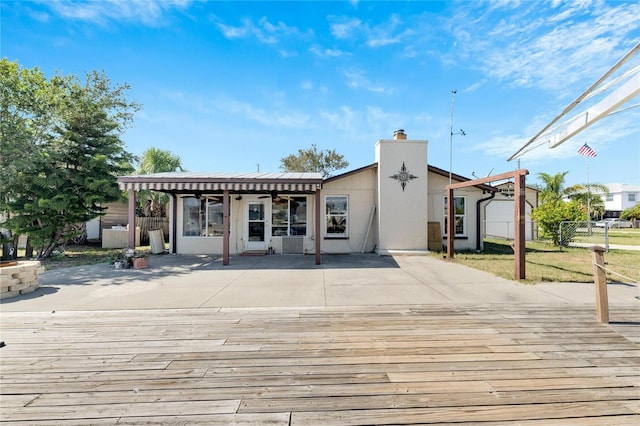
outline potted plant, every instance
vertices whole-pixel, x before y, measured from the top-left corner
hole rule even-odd
[[[118,253],[110,258],[109,263],[112,266],[116,269],[124,269],[127,267],[128,263],[127,259],[124,255],[123,253]]]
[[[137,269],[142,269],[147,267],[148,266],[148,262],[146,253],[138,252],[136,252],[132,258],[132,263],[134,268]]]
[[[140,269],[148,267],[147,253],[145,252],[138,251],[127,246],[125,246],[122,251],[111,257],[109,264],[116,269],[128,269],[132,267],[136,269]]]

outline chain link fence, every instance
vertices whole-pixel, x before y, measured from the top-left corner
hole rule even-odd
[[[596,226],[596,222],[590,221],[562,221],[558,230],[560,234],[559,243],[560,248],[565,247],[589,247],[595,245],[599,245],[604,247],[607,252],[609,249],[609,228],[606,226]]]
[[[513,220],[484,220],[484,229],[483,238],[493,238],[514,240],[515,225]],[[538,237],[537,223],[532,221],[528,217],[525,221],[525,240],[529,241],[537,239]]]

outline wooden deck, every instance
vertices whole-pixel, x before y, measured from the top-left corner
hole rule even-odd
[[[640,424],[640,312],[635,308],[611,308],[612,325],[597,324],[593,309],[580,308],[504,307],[449,308],[440,306],[390,308],[241,310],[202,309],[33,313],[1,313],[1,339],[8,345],[0,350],[0,421],[9,424],[119,425],[123,424],[284,425],[318,425],[466,423],[499,424],[609,425]]]

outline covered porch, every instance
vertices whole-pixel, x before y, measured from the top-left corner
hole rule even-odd
[[[316,264],[321,264],[321,203],[320,198],[323,180],[321,173],[201,173],[177,172],[142,175],[122,176],[118,178],[120,189],[128,191],[128,223],[135,223],[137,191],[144,190],[163,192],[171,196],[169,215],[170,221],[170,253],[178,253],[187,249],[187,245],[197,240],[215,241],[221,253],[224,266],[229,264],[232,229],[232,219],[235,219],[234,242],[240,241],[239,248],[235,246],[234,251],[271,250],[269,243],[272,236],[280,237],[299,236],[311,242]],[[290,209],[296,200],[304,204],[304,226],[294,226]],[[135,228],[130,225],[128,236],[128,246],[135,247]],[[194,222],[193,229],[187,229],[189,217]],[[307,214],[307,199],[313,207]],[[232,217],[232,204],[237,207]]]

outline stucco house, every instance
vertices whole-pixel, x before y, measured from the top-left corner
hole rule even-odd
[[[633,207],[640,202],[640,185],[636,185],[616,183],[613,183],[604,185],[608,188],[608,194],[602,194],[602,198],[604,202],[605,208],[604,218],[617,218],[625,209]]]
[[[449,182],[449,172],[427,165],[427,140],[409,140],[403,130],[397,130],[393,139],[381,139],[375,145],[375,160],[373,164],[325,179],[318,173],[165,173],[118,177],[120,188],[129,191],[129,213],[131,222],[135,214],[135,191],[146,188],[171,194],[169,244],[171,253],[200,254],[219,254],[227,263],[229,255],[261,253],[286,254],[315,254],[317,264],[322,253],[348,253],[375,252],[382,255],[398,253],[415,254],[424,253],[430,249],[441,249],[446,238],[446,186]],[[479,185],[455,191],[455,249],[481,249],[484,204],[497,189],[488,185]],[[455,174],[451,174],[452,183],[470,180]]]

